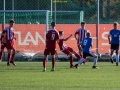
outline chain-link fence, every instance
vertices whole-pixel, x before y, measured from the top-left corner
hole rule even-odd
[[[52,1],[53,20],[55,16],[56,15],[56,21],[58,23],[65,24],[67,22],[67,24],[70,23],[66,21],[64,22],[60,22],[59,17],[61,20],[65,20],[64,18],[68,19],[73,16],[72,13],[74,13],[74,11],[79,11],[77,12],[84,11],[84,20],[88,23],[92,24],[94,23],[95,25],[96,21],[97,5],[97,0],[56,0],[57,1],[55,5],[55,0],[52,0],[53,2]],[[5,10],[3,9],[8,10],[50,10],[51,12],[51,0],[4,0],[0,0],[0,10]],[[100,11],[100,22],[101,24],[105,23],[106,24],[113,23],[114,21],[118,21],[119,23],[120,14],[119,10],[120,2],[119,0],[99,0],[100,6],[99,13]],[[66,17],[64,13],[62,13],[63,11],[71,11],[71,14],[66,13],[67,16]],[[75,17],[78,19],[79,19],[79,14],[74,16]],[[73,22],[80,23],[76,21],[75,21]],[[55,11],[56,9],[56,14],[55,13]],[[5,7],[3,6],[5,5]],[[57,11],[59,11],[58,13]],[[60,14],[60,10],[61,12]],[[5,4],[4,3],[5,1]]]
[[[113,28],[112,24],[115,20],[116,21],[119,23],[120,13],[119,9],[120,7],[120,0],[99,0],[99,23],[98,36],[96,36],[96,32],[97,28],[96,29],[97,17],[97,0],[0,0],[0,10],[47,10],[52,11],[51,14],[52,16],[52,20],[56,21],[57,24],[56,29],[59,30],[63,30],[65,34],[64,37],[66,37],[71,34],[74,34],[77,29],[80,28],[80,22],[84,20],[87,23],[86,28],[87,29],[90,31],[93,38],[93,46],[92,51],[95,52],[96,52],[96,48],[98,47],[98,52],[103,53],[109,53],[109,46],[107,38],[107,33],[108,35],[109,30]],[[5,23],[7,24],[10,18],[14,18],[17,25],[21,24],[25,25],[28,24],[38,24],[40,25],[45,24],[44,20],[45,15],[44,15],[40,13],[16,13],[12,14],[11,12],[11,15],[6,13],[5,16]],[[71,39],[66,42],[66,44],[73,48],[76,51],[78,51],[76,41],[73,36]],[[28,38],[29,45],[31,45],[31,46],[36,53],[36,50],[34,50],[34,44],[31,44],[31,39],[34,39],[35,41],[36,33],[35,35],[34,32],[35,26],[32,27],[32,32],[30,32],[31,31],[27,29],[26,31],[31,33],[32,36],[33,34],[33,37]],[[4,14],[2,13],[0,13],[0,24],[3,24],[4,22]],[[37,47],[40,52],[39,47],[41,44],[39,41],[42,39],[39,39],[38,41],[38,45]],[[16,42],[19,47],[27,47],[23,45],[19,45],[19,42]],[[96,45],[96,37],[98,37],[98,45]],[[40,34],[41,29],[40,28],[37,32]],[[20,32],[22,33],[21,35],[26,35],[28,34],[24,34],[24,32]],[[16,32],[18,30],[20,31],[20,28],[15,27],[17,28]],[[18,47],[18,51],[21,51],[19,49]],[[58,48],[57,47],[59,53],[60,52]],[[25,38],[27,36],[23,37]],[[43,39],[45,38],[43,37],[42,37]],[[43,50],[45,49],[43,48],[42,48]],[[80,12],[82,11],[83,13]]]

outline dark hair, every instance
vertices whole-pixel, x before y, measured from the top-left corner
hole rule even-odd
[[[81,26],[83,24],[87,24],[84,22],[85,21],[81,22]]]
[[[90,36],[90,32],[88,32],[87,31],[86,36]]]
[[[14,23],[16,22],[12,19],[8,22],[10,23]]]
[[[55,24],[54,20],[51,24],[51,26],[55,26],[56,22]]]
[[[63,33],[63,31],[59,31],[59,34],[62,35]]]
[[[112,24],[117,25],[118,25],[118,22],[115,22]]]

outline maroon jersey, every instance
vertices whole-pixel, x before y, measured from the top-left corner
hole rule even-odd
[[[46,41],[47,39],[46,45],[46,49],[53,50],[57,49],[56,48],[56,42],[59,38],[58,32],[54,29],[52,29],[48,31],[46,35]]]
[[[80,28],[74,33],[77,34],[78,34],[78,44],[80,44],[80,42],[84,39],[87,32],[87,30]]]
[[[62,38],[60,39],[58,40],[60,40],[58,44],[59,44],[59,47],[61,51],[62,51],[68,48],[66,44],[64,43],[62,42],[64,42]]]

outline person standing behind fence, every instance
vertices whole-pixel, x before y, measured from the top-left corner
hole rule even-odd
[[[47,55],[51,54],[52,56],[52,67],[51,71],[54,71],[55,69],[55,63],[56,59],[55,61],[56,47],[56,40],[58,44],[59,42],[59,37],[58,33],[55,28],[56,24],[57,23],[53,22],[51,24],[51,28],[46,34],[46,46],[44,52],[43,66],[43,72],[47,71],[46,70],[46,61]]]
[[[7,67],[8,65],[9,67],[11,62],[15,67],[17,65],[14,63],[15,51],[16,45],[15,47],[15,42],[16,38],[14,36],[14,31],[13,27],[15,22],[12,18],[9,22],[9,27],[6,27],[3,31],[2,33],[4,38],[6,35],[6,47],[8,51],[7,63]]]
[[[110,60],[112,64],[114,63],[113,58],[113,54],[115,50],[116,56],[116,66],[118,66],[119,58],[119,52],[118,54],[119,47],[119,43],[120,39],[119,41],[120,34],[120,30],[119,32],[118,27],[119,24],[116,22],[114,22],[113,25],[114,28],[111,30],[110,31],[108,35],[108,39],[110,46],[110,52],[111,50],[110,55]]]

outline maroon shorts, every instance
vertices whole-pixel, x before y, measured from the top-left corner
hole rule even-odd
[[[73,49],[69,47],[68,48],[62,51],[64,53],[68,55],[69,53],[73,52]]]
[[[13,40],[8,40],[7,43],[7,49],[15,49],[16,48],[15,43]]]
[[[44,55],[50,55],[48,54],[55,55],[56,54],[56,50],[52,50],[46,49],[44,51]]]
[[[7,48],[7,44],[5,43],[1,43],[1,49]]]

